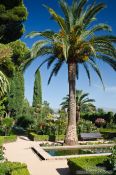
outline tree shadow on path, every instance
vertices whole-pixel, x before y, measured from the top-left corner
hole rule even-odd
[[[70,175],[69,168],[58,168],[56,169],[59,174],[60,175]]]

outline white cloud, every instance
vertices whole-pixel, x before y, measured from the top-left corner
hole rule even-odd
[[[105,85],[105,92],[112,93],[116,93],[116,86],[109,86]],[[101,86],[96,84],[94,86],[98,89],[102,90],[102,88],[103,90],[102,85]]]

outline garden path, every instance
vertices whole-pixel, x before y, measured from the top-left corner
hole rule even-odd
[[[30,172],[31,175],[67,175],[69,174],[68,170],[67,161],[65,160],[55,160],[41,161],[37,155],[31,150],[31,147],[34,146],[39,145],[38,142],[29,141],[27,138],[21,138],[19,136],[16,142],[4,144],[5,150],[5,156],[9,161],[18,162],[26,163]]]

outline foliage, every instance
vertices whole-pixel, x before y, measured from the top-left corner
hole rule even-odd
[[[33,115],[33,107],[31,107],[27,99],[24,99],[23,102],[23,107],[22,114],[25,115]]]
[[[2,146],[4,142],[4,137],[2,136],[0,136],[0,146]]]
[[[108,160],[114,172],[116,172],[116,147],[115,145],[112,149],[112,153]]]
[[[111,127],[111,129],[107,128],[100,128],[99,130],[101,134],[102,134],[105,139],[110,139],[110,140],[116,137],[116,129],[112,129]]]
[[[60,110],[58,114],[59,114],[59,116],[55,122],[56,130],[56,134],[59,135],[65,135],[66,131],[67,124],[68,122],[68,118],[67,114],[64,110]]]
[[[17,136],[15,135],[12,135],[8,136],[0,136],[0,145],[2,145],[4,143],[8,143],[13,142],[17,140]]]
[[[91,107],[95,105],[91,104],[91,103],[96,101],[93,99],[91,99],[87,96],[89,96],[89,93],[85,93],[81,90],[76,90],[76,102],[77,108],[80,108],[77,110],[82,111],[80,110],[86,106]],[[61,103],[62,109],[68,109],[69,107],[68,108],[69,104],[68,106],[69,102],[69,95],[68,95],[62,99],[65,100]]]
[[[18,41],[11,42],[7,45],[12,49],[12,53],[13,53],[11,57],[11,59],[15,67],[15,69],[22,70],[23,68],[23,66],[24,62],[28,60],[30,56],[30,51],[28,47],[27,47],[25,43],[20,40],[16,40]]]
[[[3,97],[0,101],[0,115],[1,117],[5,115],[4,114],[7,112],[5,111],[6,109],[7,97]]]
[[[106,121],[102,118],[97,118],[95,121],[96,126],[101,127],[105,126],[106,125]]]
[[[78,125],[77,131],[79,135],[81,133],[86,133],[97,132],[97,128],[96,127],[92,122],[87,120],[81,119]]]
[[[99,131],[101,132],[112,133],[116,133],[116,129],[108,128],[100,128]]]
[[[38,135],[34,133],[29,133],[29,139],[33,140],[34,141],[48,141],[49,140],[49,136],[47,135]]]
[[[16,123],[16,125],[21,127],[25,129],[28,129],[30,125],[32,125],[34,123],[34,119],[33,118],[31,115],[22,115],[18,117]]]
[[[70,170],[72,174],[76,174],[78,171],[78,170],[82,172],[83,174],[86,173],[84,174],[89,173],[91,175],[98,175],[96,174],[102,175],[106,175],[110,174],[109,172],[101,168],[97,167],[97,163],[98,164],[102,163],[108,159],[109,158],[105,156],[97,157],[99,156],[95,157],[97,156],[93,157],[95,156],[91,157],[83,157],[68,159],[68,163]]]
[[[0,45],[0,64],[1,64],[8,59],[10,59],[12,55],[12,50],[10,46],[9,45],[1,44]]]
[[[5,135],[9,135],[11,130],[14,123],[14,122],[13,118],[7,117],[6,117],[2,119],[1,122],[1,126],[2,130]]]
[[[97,118],[101,118],[105,120],[107,125],[111,123],[112,126],[113,123],[111,122],[114,122],[114,114],[113,116],[112,112],[106,112],[108,113],[104,112],[102,113],[101,112],[97,112],[93,113],[81,113],[81,118],[83,118],[83,119],[92,121],[94,124]]]
[[[0,161],[3,160],[4,160],[4,155],[3,148],[4,147],[0,146]]]
[[[42,103],[42,93],[41,80],[41,75],[39,69],[38,69],[35,74],[34,90],[33,99],[33,107],[37,107],[35,106],[40,105],[41,107]]]
[[[0,43],[8,43],[12,41],[14,41],[20,38],[22,35],[24,31],[23,25],[22,23],[26,20],[27,16],[27,11],[23,3],[23,0],[13,0],[12,3],[8,0],[1,0],[0,3]]]
[[[25,164],[20,163],[16,162],[3,162],[5,163],[0,163],[0,175],[30,175],[30,174],[27,168],[27,165]]]
[[[24,93],[24,80],[22,72],[17,71],[17,73],[16,71],[13,77],[10,81],[10,91],[8,95],[8,101],[9,105],[8,106],[8,110],[10,111],[10,115],[14,116],[18,116],[22,114],[23,107]]]
[[[99,4],[93,3],[90,8],[86,7],[87,0],[83,1],[80,0],[78,4],[76,0],[74,0],[70,7],[66,1],[59,0],[59,4],[65,16],[63,17],[57,14],[52,8],[46,7],[52,17],[57,23],[59,27],[58,33],[51,30],[47,30],[40,32],[31,32],[27,37],[32,37],[42,36],[45,40],[40,40],[36,42],[33,46],[32,51],[32,58],[29,62],[33,61],[33,58],[37,58],[39,56],[48,54],[52,54],[45,60],[44,60],[42,66],[44,63],[48,63],[48,69],[53,63],[54,66],[50,76],[49,83],[53,75],[57,75],[61,67],[65,62],[68,63],[72,62],[77,63],[77,78],[78,76],[78,66],[83,65],[90,81],[91,76],[90,75],[88,64],[92,67],[99,77],[103,84],[101,75],[95,59],[96,58],[101,61],[108,63],[116,71],[116,66],[115,51],[114,44],[116,41],[116,37],[109,34],[101,36],[95,33],[100,31],[104,31],[104,30],[108,32],[112,30],[111,27],[106,24],[101,24],[93,25],[93,21],[97,20],[96,16],[101,10],[105,8],[106,5],[103,3],[97,3]],[[91,25],[93,26],[90,28]]]
[[[10,69],[12,72],[13,68],[10,58],[12,55],[12,51],[10,47],[8,45],[0,44],[0,100],[5,94],[6,96],[6,94],[9,89],[9,83],[7,78],[4,73],[4,70],[2,69],[3,65],[5,66],[5,70],[9,72]],[[8,63],[10,64],[7,64]]]

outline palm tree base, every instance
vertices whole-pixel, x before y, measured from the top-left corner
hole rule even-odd
[[[70,145],[71,146],[79,144],[78,143],[77,133],[76,130],[76,126],[72,125],[69,125],[67,129],[67,131],[64,142],[65,145]]]

